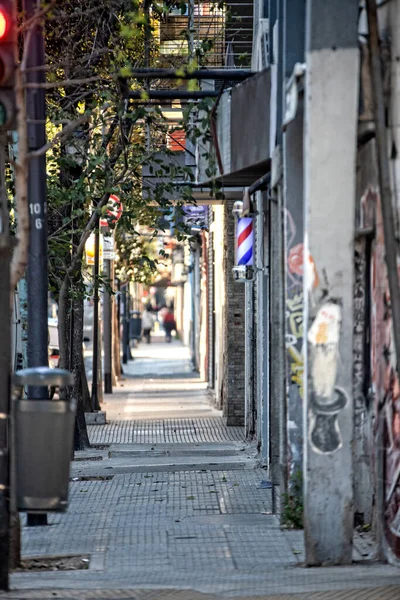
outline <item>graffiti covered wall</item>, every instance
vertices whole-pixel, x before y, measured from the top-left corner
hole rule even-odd
[[[299,232],[290,211],[286,211],[286,231],[287,259],[286,282],[286,339],[287,361],[287,400],[288,406],[287,410],[288,422],[288,464],[289,481],[296,468],[301,468],[303,431],[303,375],[304,371],[303,352],[303,265],[304,254],[302,239],[303,233],[302,228]]]
[[[396,358],[394,344],[390,297],[385,260],[384,235],[379,191],[377,185],[374,142],[372,140],[363,151],[360,163],[364,174],[362,184],[359,188],[359,202],[356,223],[363,236],[356,242],[355,321],[353,388],[355,399],[356,453],[358,448],[359,478],[362,471],[368,469],[363,481],[359,480],[356,484],[360,489],[368,487],[368,473],[372,481],[370,503],[376,506],[375,519],[383,514],[383,529],[388,560],[400,562],[400,389],[396,371]],[[364,279],[364,298],[360,284]],[[364,465],[365,457],[369,458],[368,465]],[[384,504],[379,506],[379,497]]]
[[[372,269],[371,280],[372,284],[371,339],[371,346],[372,390],[375,401],[375,424],[374,433],[376,442],[375,446],[382,449],[382,454],[378,453],[377,461],[382,457],[383,464],[377,464],[377,486],[383,478],[384,488],[384,530],[389,553],[400,561],[400,398],[399,383],[396,373],[396,358],[394,346],[390,299],[385,260],[385,254],[383,228],[379,194],[376,191],[376,218],[375,237],[372,250]]]
[[[303,98],[299,98],[299,102],[296,116],[285,131],[285,167],[284,171],[285,201],[285,274],[286,278],[285,295],[285,330],[286,352],[286,385],[287,419],[286,428],[288,465],[287,469],[289,485],[296,480],[296,474],[302,471],[303,443],[303,408],[304,386],[303,339],[303,291],[304,257],[303,239],[304,235],[303,218],[304,203],[303,198],[303,179],[304,173],[303,148],[304,109]]]

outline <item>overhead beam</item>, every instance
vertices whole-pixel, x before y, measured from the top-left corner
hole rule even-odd
[[[132,70],[128,78],[145,79],[194,79],[201,80],[208,79],[213,80],[236,81],[241,81],[253,76],[256,73],[247,69],[199,69],[195,70],[181,69],[170,69],[145,68]]]
[[[166,99],[177,100],[182,99],[195,100],[219,96],[220,92],[212,90],[208,91],[192,91],[182,90],[171,89],[167,90],[157,90],[129,91],[126,96],[131,99],[149,100],[154,99]]]

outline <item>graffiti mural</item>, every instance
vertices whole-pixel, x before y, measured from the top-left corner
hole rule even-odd
[[[353,309],[354,317],[353,342],[353,390],[355,421],[355,435],[361,436],[363,432],[360,428],[364,416],[366,405],[366,398],[364,392],[364,388],[366,373],[365,365],[366,361],[365,353],[366,323],[366,296],[365,283],[366,279],[365,240],[356,241],[354,255],[355,263],[354,292],[354,305]]]
[[[396,372],[396,357],[394,345],[390,295],[388,284],[385,257],[384,235],[379,193],[373,186],[368,186],[361,200],[362,221],[366,224],[375,221],[375,237],[372,244],[371,257],[371,355],[370,359],[371,369],[371,394],[374,399],[375,419],[374,427],[375,449],[381,448],[382,454],[375,454],[376,487],[381,485],[383,475],[384,491],[384,527],[387,544],[394,558],[400,561],[400,387]],[[383,464],[377,464],[379,459]]]
[[[308,340],[311,346],[311,371],[312,389],[310,401],[310,442],[316,452],[326,454],[336,452],[342,445],[342,440],[339,429],[338,416],[341,410],[346,406],[348,399],[345,391],[336,386],[337,371],[339,356],[339,349],[341,318],[341,303],[332,299],[323,304],[320,308],[313,323],[308,332]]]
[[[297,467],[301,467],[303,438],[302,434],[303,420],[304,365],[302,352],[303,340],[303,273],[304,265],[303,234],[302,227],[301,206],[297,221],[297,228],[295,221],[290,212],[286,210],[286,255],[287,259],[286,282],[286,339],[287,361],[287,392],[288,414],[288,452],[289,460],[288,471],[290,480]]]

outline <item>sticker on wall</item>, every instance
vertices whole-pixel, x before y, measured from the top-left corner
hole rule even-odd
[[[310,442],[316,452],[327,454],[337,451],[343,445],[338,422],[338,415],[348,402],[348,396],[344,390],[336,386],[337,369],[339,357],[339,349],[341,318],[341,303],[331,299],[320,308],[308,334],[308,340],[311,346],[311,370],[312,392],[310,402]]]

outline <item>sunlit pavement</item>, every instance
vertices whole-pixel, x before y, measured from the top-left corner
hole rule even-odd
[[[377,585],[400,585],[400,569],[361,559],[374,556],[365,538],[356,538],[354,558],[359,562],[350,567],[303,569],[304,552],[302,531],[281,530],[275,513],[276,499],[266,471],[258,466],[255,448],[245,442],[243,428],[226,427],[221,413],[213,407],[205,385],[193,371],[188,351],[177,341],[170,344],[156,342],[140,345],[134,352],[134,360],[124,367],[124,382],[107,396],[102,407],[107,412],[107,425],[89,426],[92,450],[77,453],[71,472],[70,505],[67,514],[49,516],[49,527],[23,528],[23,555],[28,556],[86,555],[90,558],[88,570],[14,573],[11,584],[18,590],[2,597],[16,598],[102,599],[169,599],[202,600],[232,597],[249,598],[260,597],[298,600],[393,600],[400,597],[400,586],[375,589]]]

